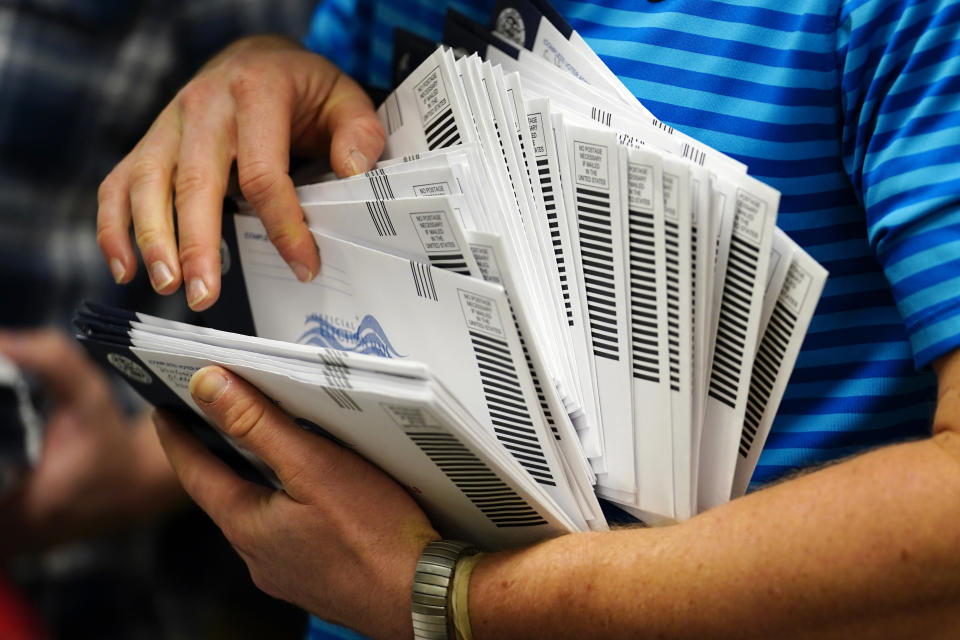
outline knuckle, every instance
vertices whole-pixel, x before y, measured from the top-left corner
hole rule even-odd
[[[137,246],[143,251],[156,246],[162,246],[166,240],[166,235],[163,229],[159,227],[151,225],[135,225],[135,238]]]
[[[205,189],[219,188],[219,180],[215,172],[197,166],[181,166],[177,173],[175,188],[175,196],[178,209],[197,194]]]
[[[213,96],[215,89],[209,82],[202,78],[195,78],[181,90],[177,97],[177,104],[182,114],[188,117],[194,114],[203,113],[208,107]]]
[[[357,128],[366,136],[375,141],[382,147],[386,142],[386,133],[384,127],[377,117],[367,117],[359,118],[356,123]]]
[[[40,334],[41,340],[45,343],[44,347],[50,355],[54,356],[54,360],[61,361],[74,355],[72,345],[63,334],[58,331],[46,329]]]
[[[85,389],[87,398],[91,405],[102,408],[107,407],[112,407],[113,402],[112,395],[106,380],[101,377],[98,370],[91,370],[92,375],[88,376],[87,385]]]
[[[254,542],[253,537],[247,529],[230,521],[220,523],[221,530],[224,536],[231,545],[242,555],[251,555],[254,547]]]
[[[120,180],[115,171],[113,171],[104,178],[98,186],[97,195],[98,205],[101,206],[121,195],[123,190],[120,185]]]
[[[201,244],[193,241],[189,242],[181,240],[179,251],[179,262],[186,272],[188,265],[194,266],[202,265],[209,254]]]
[[[131,189],[141,188],[153,185],[169,183],[169,173],[164,163],[150,156],[144,156],[139,158],[132,164],[130,173]]]
[[[266,419],[267,409],[263,402],[253,398],[241,397],[228,407],[224,415],[224,430],[231,436],[237,439],[242,439],[247,437]]]
[[[293,248],[299,241],[300,236],[296,225],[284,224],[280,225],[273,225],[267,229],[268,236],[272,244],[282,251]]]
[[[260,66],[253,63],[248,60],[243,60],[229,72],[228,83],[229,91],[234,98],[238,100],[242,100],[250,96],[255,96],[265,82],[267,78],[266,74]]]
[[[289,181],[289,177],[284,173],[276,170],[263,160],[246,160],[238,162],[238,184],[245,198],[255,206],[266,201]]]
[[[114,229],[99,221],[98,222],[96,236],[97,244],[101,252],[106,256],[113,249],[113,245],[115,241],[115,236]]]
[[[281,597],[281,592],[262,570],[254,563],[248,563],[248,569],[251,580],[255,586],[266,594],[272,597],[277,598]]]

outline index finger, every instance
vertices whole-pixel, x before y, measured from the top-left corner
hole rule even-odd
[[[319,271],[320,258],[318,250],[306,223],[291,179],[288,174],[293,100],[292,87],[266,73],[248,72],[253,75],[241,76],[234,81],[231,89],[237,108],[237,165],[239,186],[244,196],[260,216],[270,239],[300,281],[306,282],[313,279]]]

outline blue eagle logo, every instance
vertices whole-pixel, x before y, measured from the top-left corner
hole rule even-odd
[[[319,314],[309,314],[305,320],[306,330],[298,339],[298,343],[387,358],[400,358],[405,357],[394,348],[378,321],[370,314],[365,315],[354,332],[335,325]]]

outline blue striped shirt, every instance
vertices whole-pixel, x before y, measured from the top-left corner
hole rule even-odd
[[[960,0],[739,0],[668,0],[656,3],[633,0],[555,1],[555,5],[629,88],[652,111],[663,120],[749,165],[750,173],[783,193],[778,224],[831,273],[753,482],[768,482],[796,468],[839,458],[873,446],[929,434],[936,384],[927,364],[960,345],[960,21]],[[393,30],[396,25],[439,41],[447,5],[487,24],[492,4],[489,0],[427,1],[328,0],[317,9],[306,42],[364,83],[386,86],[390,79]]]
[[[754,486],[773,480],[794,469],[829,461],[879,445],[929,435],[937,382],[927,365],[960,344],[960,0],[670,0],[654,3],[637,0],[554,1],[555,6],[629,88],[653,112],[664,121],[749,165],[750,173],[782,192],[778,224],[831,273],[754,477]],[[386,87],[390,81],[393,29],[396,25],[439,41],[447,5],[488,24],[491,0],[444,2],[437,0],[328,0],[317,9],[306,42],[364,83]]]

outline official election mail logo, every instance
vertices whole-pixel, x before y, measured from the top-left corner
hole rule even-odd
[[[343,351],[389,358],[400,358],[405,357],[394,348],[382,327],[373,315],[367,314],[357,324],[324,314],[309,314],[305,320],[305,331],[296,342]]]
[[[118,353],[108,353],[107,358],[108,362],[125,376],[130,379],[145,384],[151,384],[152,378],[148,372],[142,367],[129,358]]]
[[[508,7],[503,9],[497,17],[494,30],[521,48],[524,47],[526,32],[524,21],[522,16],[518,10],[512,7]]]

